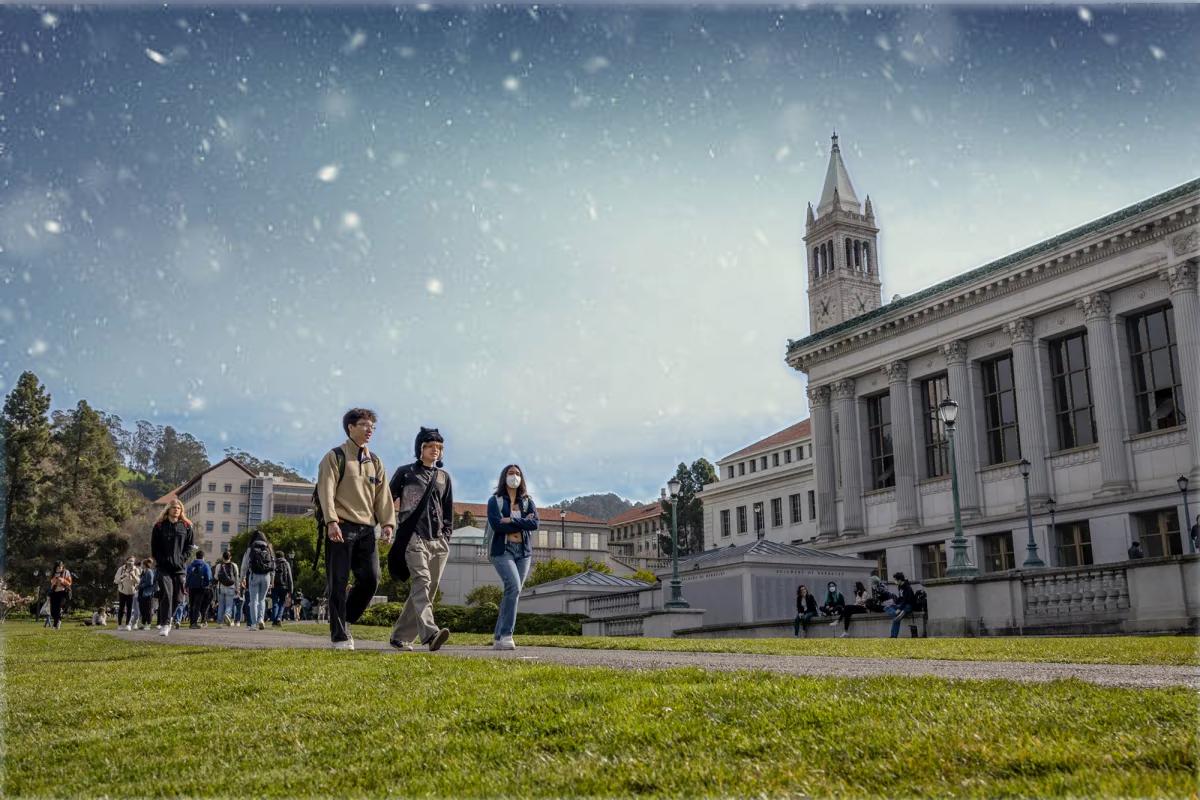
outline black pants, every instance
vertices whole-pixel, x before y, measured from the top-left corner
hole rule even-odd
[[[854,614],[867,613],[867,607],[860,605],[848,605],[843,607],[841,614],[841,618],[845,632],[848,631],[851,623],[851,618]]]
[[[52,591],[49,595],[50,599],[52,623],[56,626],[60,625],[64,605],[68,595],[68,591]]]
[[[327,591],[331,640],[335,642],[348,640],[349,636],[346,625],[356,623],[369,604],[378,586],[380,575],[380,567],[373,526],[358,525],[344,522],[339,526],[346,537],[354,536],[353,541],[337,542],[326,540]],[[352,572],[354,576],[354,585],[348,596],[346,591],[349,577]]]
[[[184,572],[170,573],[160,569],[157,575],[157,580],[159,593],[158,620],[159,626],[171,626],[176,607],[182,602],[184,586]]]
[[[132,617],[134,598],[133,594],[125,594],[119,592],[118,621],[117,619],[118,626],[125,624],[131,623]]]
[[[141,621],[141,625],[151,625],[153,597],[143,597],[139,595],[137,600]]]
[[[210,601],[210,589],[206,587],[200,588],[189,589],[189,602],[188,606],[189,622],[192,626],[207,621],[207,613],[209,609]]]

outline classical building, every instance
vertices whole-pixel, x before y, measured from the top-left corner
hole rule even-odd
[[[869,201],[860,208],[835,140],[817,214],[810,210],[806,235],[811,336],[788,343],[787,364],[807,375],[816,484],[818,547],[838,553],[859,555],[921,578],[939,578],[945,570],[947,541],[953,534],[949,441],[935,409],[948,396],[960,404],[953,447],[969,558],[984,573],[1019,568],[1026,558],[1026,500],[1021,461],[1027,460],[1037,554],[1052,568],[1123,561],[1133,540],[1139,540],[1147,557],[1188,552],[1181,529],[1182,503],[1178,477],[1190,481],[1192,516],[1200,510],[1200,425],[1187,416],[1200,406],[1200,300],[1197,293],[1197,264],[1200,259],[1200,181],[1192,181],[906,297],[881,306],[876,222]]]
[[[665,555],[660,545],[660,534],[670,535],[670,528],[661,522],[661,504],[656,501],[635,506],[609,520],[608,525],[610,529],[609,549],[613,555],[637,561],[639,566],[643,564],[640,560],[661,558]]]
[[[705,549],[750,543],[762,538],[781,543],[797,545],[817,537],[817,503],[810,421],[805,419],[716,461],[718,480],[705,486],[700,494],[703,509]]]
[[[576,512],[547,507],[538,509],[539,529],[534,535],[533,547],[545,551],[554,550],[591,551],[595,560],[602,561],[608,552],[610,529],[607,523]],[[476,527],[482,529],[486,526],[487,504],[456,502],[454,508],[455,517],[461,517],[464,512],[470,512]]]

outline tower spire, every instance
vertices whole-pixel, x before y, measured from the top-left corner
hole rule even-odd
[[[835,130],[832,137],[831,152],[823,189],[817,211],[818,216],[823,216],[835,209],[860,214],[860,205],[841,155],[838,137]],[[835,193],[838,198],[835,202]]]

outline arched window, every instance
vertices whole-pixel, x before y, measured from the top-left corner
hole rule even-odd
[[[855,263],[852,254],[852,245],[850,239],[844,240],[846,261],[845,262],[848,268],[853,266]]]
[[[864,269],[867,273],[871,273],[874,271],[870,260],[869,242],[862,242],[863,260],[863,265]]]
[[[821,276],[819,258],[819,250],[815,246],[812,251],[812,272],[815,278]]]

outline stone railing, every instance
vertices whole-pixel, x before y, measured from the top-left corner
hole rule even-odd
[[[643,617],[634,617],[603,622],[603,636],[642,636],[643,632]]]
[[[637,613],[641,610],[640,590],[636,591],[618,593],[596,596],[587,598],[587,616],[592,617],[620,616]]]
[[[1024,574],[1021,579],[1026,624],[1063,617],[1094,616],[1122,616],[1131,607],[1125,566],[1081,568],[1045,574]]]

